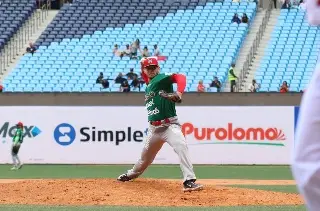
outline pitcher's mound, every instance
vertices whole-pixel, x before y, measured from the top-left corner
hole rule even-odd
[[[26,180],[14,183],[0,183],[0,204],[30,204],[53,205],[116,205],[139,206],[223,206],[246,205],[296,205],[303,204],[302,198],[297,194],[282,193],[276,192],[218,186],[207,184],[204,186],[204,190],[196,192],[187,193],[183,193],[181,182],[151,179],[138,179],[134,181],[124,183],[109,179],[61,179],[57,180]]]

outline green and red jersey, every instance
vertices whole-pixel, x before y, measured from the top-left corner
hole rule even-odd
[[[164,91],[168,93],[174,92],[173,83],[177,83],[177,91],[183,93],[186,86],[186,78],[183,74],[164,73],[160,73],[151,79],[147,78],[145,74],[141,74],[147,85],[145,92],[145,105],[148,112],[148,121],[157,121],[176,116],[175,103],[161,97],[159,94],[160,91]]]

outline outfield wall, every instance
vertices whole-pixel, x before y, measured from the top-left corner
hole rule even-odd
[[[25,139],[20,152],[20,156],[24,163],[81,164],[132,164],[139,158],[148,126],[146,109],[142,106],[31,106],[1,106],[0,139],[0,163],[11,163],[10,149],[12,137],[15,129],[14,124],[19,121],[23,121],[25,125]],[[298,110],[293,106],[214,106],[178,106],[177,111],[189,147],[191,159],[194,164],[290,164],[290,153],[294,143],[294,133]],[[172,149],[166,144],[155,159],[154,164],[179,164],[178,158]],[[286,99],[292,99],[297,96],[292,95]]]

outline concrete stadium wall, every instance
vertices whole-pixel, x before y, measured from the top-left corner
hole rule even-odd
[[[0,93],[0,106],[79,106],[104,106],[102,105],[111,106],[117,105],[140,106],[144,104],[144,94],[142,93],[86,93],[39,93],[35,94],[17,93]],[[302,94],[300,93],[222,93],[185,93],[183,97],[183,102],[180,106],[233,106],[237,105],[242,106],[299,106]]]

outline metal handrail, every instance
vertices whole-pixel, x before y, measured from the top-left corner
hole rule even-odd
[[[6,44],[3,50],[0,50],[0,73],[1,75],[6,71],[9,66],[19,53],[23,47],[28,41],[44,21],[46,19],[44,18],[48,16],[48,13],[51,8],[51,2],[50,0],[46,0],[46,4],[41,5],[41,0],[37,6],[37,8],[41,11],[35,11],[32,15],[32,17],[25,21],[18,31],[17,32],[12,38],[9,43]]]
[[[262,39],[262,37],[264,34],[265,30],[270,18],[271,13],[273,6],[273,2],[274,1],[270,0],[268,5],[267,10],[258,31],[248,54],[241,70],[239,78],[239,83],[237,83],[237,88],[238,92],[239,92],[244,82],[248,72],[247,72],[252,62],[253,58],[256,53]],[[245,87],[245,92],[247,88],[248,87]]]

